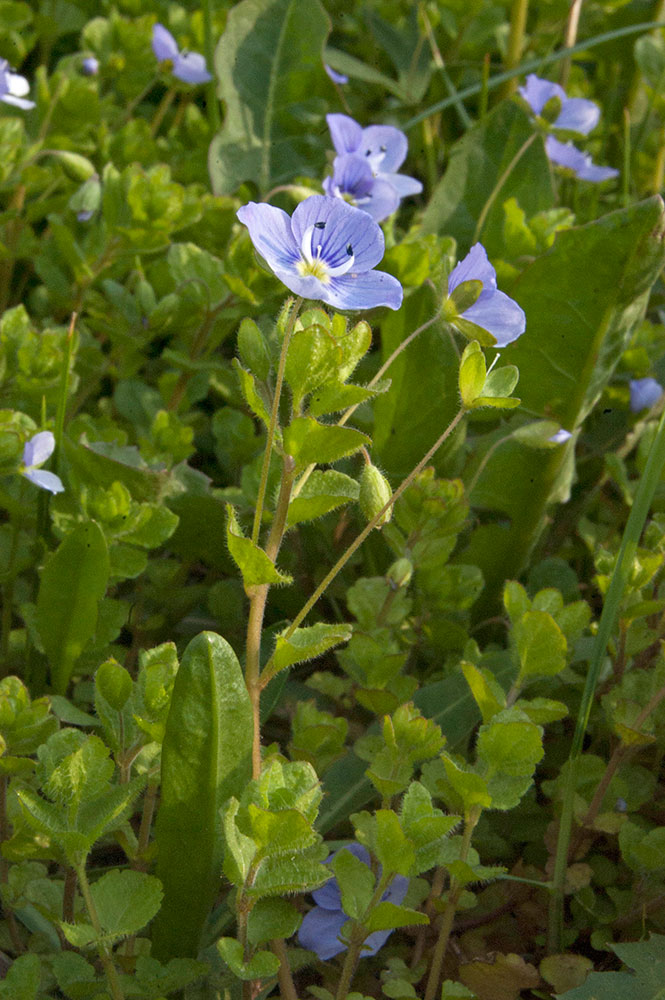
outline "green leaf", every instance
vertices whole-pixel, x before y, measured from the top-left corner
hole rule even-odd
[[[528,265],[510,290],[528,317],[526,332],[501,352],[503,360],[519,367],[522,406],[533,418],[555,420],[562,428],[577,428],[598,401],[645,310],[650,289],[664,265],[665,247],[662,236],[665,225],[662,201],[658,197],[611,213],[592,223],[558,233],[552,248]],[[507,516],[509,526],[489,522],[474,530],[469,545],[459,557],[480,567],[486,582],[485,591],[473,610],[479,621],[495,613],[504,579],[518,577],[546,523],[548,505],[567,500],[574,472],[574,449],[560,446],[539,451],[510,437],[488,458],[470,496],[473,504]],[[479,462],[498,438],[488,434],[486,447],[475,452]]]
[[[609,945],[625,965],[634,970],[635,974],[628,972],[592,972],[582,985],[557,996],[561,1000],[662,1000],[665,977],[665,936],[652,933],[648,941],[616,944]]]
[[[302,920],[302,914],[290,903],[286,900],[277,898],[266,898],[257,902],[249,913],[247,931],[249,942],[255,946],[267,943],[273,939],[278,938],[288,939],[296,932]]]
[[[463,404],[467,407],[471,406],[482,390],[485,383],[486,373],[485,358],[477,341],[471,341],[465,348],[460,362],[459,377],[459,389]]]
[[[279,959],[271,951],[259,951],[246,963],[243,958],[243,948],[240,942],[233,938],[222,937],[217,942],[216,947],[221,957],[236,977],[244,981],[265,979],[276,975],[280,964]]]
[[[132,678],[128,671],[114,660],[109,660],[100,666],[95,675],[95,685],[98,691],[112,709],[118,712],[122,711],[131,694],[133,686]]]
[[[490,257],[504,251],[504,203],[514,197],[528,217],[554,206],[554,197],[551,174],[542,139],[537,137],[514,164],[508,175],[504,176],[509,165],[533,134],[534,126],[528,113],[514,101],[502,101],[485,119],[468,130],[450,150],[447,170],[433,193],[423,218],[425,232],[454,233],[462,256],[469,250],[475,239],[478,220],[496,186],[503,178],[479,236]]]
[[[271,361],[264,336],[256,322],[246,317],[241,323],[238,333],[238,349],[241,359],[250,371],[261,380],[265,381],[270,373]]]
[[[342,849],[336,853],[331,864],[340,889],[343,911],[350,918],[361,921],[372,899],[376,887],[375,878],[370,867],[348,850]]]
[[[357,451],[371,443],[370,438],[358,430],[341,426],[321,424],[312,417],[297,417],[284,430],[283,435],[284,451],[295,459],[297,470],[301,470],[309,464],[330,464]]]
[[[318,0],[243,0],[231,9],[215,54],[215,68],[219,84],[218,95],[226,107],[224,127],[213,140],[209,151],[209,165],[214,193],[231,194],[244,181],[254,181],[264,195],[274,186],[311,171],[312,155],[318,145],[311,138],[318,130],[317,99],[329,96],[329,83],[321,72],[323,47],[330,29],[328,17]]]
[[[484,722],[489,722],[493,716],[505,708],[505,696],[499,687],[490,671],[480,669],[468,661],[464,660],[460,663],[462,671],[480,711]]]
[[[330,332],[318,325],[314,324],[305,329],[297,331],[293,336],[289,345],[284,374],[285,379],[291,390],[294,410],[298,413],[304,396],[336,377],[343,358],[342,348],[333,338]]]
[[[151,921],[159,909],[162,898],[162,888],[159,879],[139,871],[115,869],[107,873],[91,886],[91,893],[105,939],[114,941],[138,931]]]
[[[400,927],[429,924],[429,919],[426,914],[388,901],[378,903],[373,909],[368,918],[362,925],[370,932],[395,929]]]
[[[397,816],[392,810],[382,809],[375,812],[376,826],[376,836],[375,853],[383,868],[384,873],[395,873],[407,876],[414,862],[415,858],[413,845],[405,835]]]
[[[318,623],[313,626],[296,629],[288,640],[281,635],[277,635],[275,650],[265,670],[265,674],[272,676],[294,664],[307,661],[315,658],[333,647],[349,640],[352,634],[352,626],[347,624],[335,625],[323,623]]]
[[[51,665],[53,686],[57,694],[65,694],[72,671],[85,646],[95,634],[99,603],[105,594],[109,575],[109,559],[105,537],[96,522],[90,521],[79,525],[68,535],[47,561],[42,572],[37,601],[36,622],[43,645]]]
[[[268,428],[270,421],[270,415],[266,403],[257,390],[254,375],[250,372],[244,369],[237,359],[233,359],[232,363],[238,377],[242,394],[247,404],[257,418],[258,417]]]
[[[186,648],[175,682],[162,751],[162,796],[156,826],[158,852],[157,875],[164,887],[164,903],[153,928],[153,951],[158,959],[197,954],[202,927],[217,890],[221,867],[223,847],[219,809],[234,794],[238,799],[251,775],[252,718],[250,702],[241,669],[234,652],[222,637],[211,632],[204,632],[192,640]]]
[[[293,580],[289,575],[281,573],[263,550],[250,539],[244,536],[236,516],[235,511],[231,504],[227,504],[227,543],[232,557],[238,566],[241,572],[245,589],[266,584],[288,584]]]
[[[561,630],[552,617],[544,611],[530,611],[526,612],[513,626],[512,637],[518,654],[520,666],[519,681],[532,676],[554,676],[565,668],[567,647],[566,639]]]
[[[299,494],[290,500],[287,518],[288,526],[317,518],[351,501],[359,499],[359,484],[352,478],[334,469],[324,471],[316,470],[310,475]]]
[[[0,999],[5,1000],[37,1000],[41,977],[41,964],[39,956],[35,954],[27,954],[16,957],[8,968],[5,978],[0,983]]]

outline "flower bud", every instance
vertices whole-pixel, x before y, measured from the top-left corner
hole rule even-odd
[[[411,580],[413,572],[413,565],[409,559],[402,557],[395,561],[389,568],[386,574],[386,580],[390,587],[395,590],[408,586]]]
[[[359,504],[363,513],[368,521],[372,520],[382,509],[392,496],[392,491],[389,483],[377,467],[370,463],[365,465],[360,480]],[[375,527],[379,528],[389,522],[392,516],[392,506],[382,516]]]

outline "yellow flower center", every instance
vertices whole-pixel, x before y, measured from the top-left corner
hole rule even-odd
[[[296,265],[298,271],[301,276],[312,276],[318,279],[324,284],[328,284],[330,279],[328,269],[326,265],[320,258],[317,257],[310,260],[301,259]]]
[[[331,277],[341,276],[349,271],[353,266],[355,258],[351,244],[346,247],[347,260],[340,264],[333,267],[321,258],[322,246],[320,240],[321,236],[317,241],[315,233],[320,234],[325,228],[325,222],[317,222],[305,230],[300,246],[301,258],[296,264],[296,269],[301,276],[313,276],[323,284],[328,284]],[[315,241],[318,244],[314,250]]]

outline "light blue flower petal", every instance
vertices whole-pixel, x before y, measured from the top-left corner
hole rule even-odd
[[[306,231],[312,226],[316,227],[312,235],[312,248],[314,253],[321,247],[320,257],[329,267],[336,267],[346,262],[349,257],[348,248],[350,247],[354,257],[353,271],[364,272],[372,268],[382,259],[385,247],[383,233],[377,224],[367,214],[337,198],[331,198],[321,195],[313,195],[299,204],[292,215],[291,226],[296,245],[300,249]]]
[[[409,879],[400,875],[395,875],[386,892],[383,894],[382,899],[398,905],[402,903],[406,895],[409,885]]]
[[[48,431],[37,432],[25,445],[23,453],[23,462],[26,467],[30,467],[41,466],[52,454],[55,448],[55,438],[52,432]]]
[[[339,935],[348,918],[341,910],[335,911],[329,910],[316,906],[306,914],[298,932],[298,941],[301,946],[316,953],[320,960],[325,961],[345,950],[347,946],[339,940]]]
[[[252,242],[259,253],[274,271],[278,268],[288,270],[295,267],[296,262],[300,260],[300,252],[293,235],[289,216],[279,208],[263,203],[250,202],[238,210],[237,217],[248,229]]]
[[[476,243],[471,248],[465,258],[457,264],[451,273],[448,280],[448,290],[450,295],[461,282],[472,280],[480,281],[483,286],[483,297],[487,299],[487,293],[495,291],[497,287],[495,270],[489,261],[487,254],[482,244]]]
[[[344,85],[348,83],[349,79],[347,75],[339,73],[327,64],[324,63],[324,69],[329,78],[335,83],[339,85]]]
[[[382,178],[375,178],[367,161],[356,153],[335,157],[333,176],[325,179],[323,185],[325,193],[330,196],[349,199],[354,206],[368,213],[376,222],[380,222],[396,211],[399,205],[400,196],[394,186]]]
[[[349,273],[338,278],[334,278],[326,288],[325,300],[335,308],[342,310],[358,310],[384,306],[396,310],[401,307],[403,296],[403,290],[399,281],[390,274],[374,270],[363,273]]]
[[[548,157],[553,163],[571,170],[578,178],[594,182],[600,182],[617,176],[619,172],[613,168],[605,167],[599,167],[593,164],[591,157],[578,149],[571,143],[561,143],[552,136],[548,136],[545,143],[546,152]]]
[[[380,174],[396,172],[405,159],[408,151],[408,140],[403,132],[393,126],[373,125],[362,130],[362,138],[358,152],[369,160],[375,173]]]
[[[358,151],[361,144],[363,131],[360,125],[347,115],[337,114],[327,114],[326,119],[329,128],[334,148],[339,155]]]
[[[557,96],[563,104],[566,99],[565,92],[561,86],[548,80],[537,77],[534,73],[527,76],[525,86],[519,88],[519,93],[527,102],[535,115],[539,115],[549,100]]]
[[[526,327],[526,318],[524,312],[518,304],[503,292],[497,291],[486,299],[480,299],[462,314],[464,318],[476,324],[491,333],[496,339],[496,347],[501,348],[517,339],[524,331]]]
[[[99,60],[93,56],[88,57],[84,58],[82,65],[82,70],[84,75],[91,76],[97,75],[99,71]]]
[[[172,34],[160,23],[156,23],[153,28],[152,43],[153,53],[159,62],[167,60],[175,61],[179,54],[179,50],[176,42]]]
[[[18,97],[8,93],[0,95],[0,100],[7,104],[15,106],[23,110],[29,110],[35,107],[35,102]]]
[[[209,82],[212,78],[211,74],[208,72],[204,56],[195,52],[178,53],[174,61],[173,71],[173,75],[184,82],[191,84],[199,84]]]
[[[664,391],[663,388],[657,380],[651,377],[647,377],[641,379],[631,380],[629,384],[630,390],[630,407],[632,411],[636,413],[646,408],[650,408],[656,404],[662,396]]]
[[[571,432],[561,428],[553,435],[548,439],[550,443],[557,444],[562,444],[567,442],[572,436]]]
[[[32,469],[28,469],[22,474],[35,485],[52,493],[57,494],[64,491],[64,486],[59,477],[55,474],[44,470]]]
[[[386,173],[380,172],[377,178],[384,180],[390,184],[401,198],[418,194],[422,192],[423,188],[422,183],[415,178],[405,175],[397,173]]]
[[[589,100],[580,98],[566,98],[563,103],[561,111],[554,124],[555,128],[564,129],[586,135],[597,125],[600,118],[600,109],[595,103]]]
[[[341,911],[341,893],[336,879],[333,875],[331,870],[331,879],[319,888],[315,890],[311,894],[316,904],[323,909],[330,910]],[[329,864],[334,856],[332,854],[325,864]]]

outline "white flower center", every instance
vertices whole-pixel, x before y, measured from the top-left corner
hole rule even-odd
[[[320,241],[321,237],[316,240],[315,231],[321,232],[325,227],[325,222],[318,222],[306,228],[300,246],[301,260],[297,262],[296,267],[301,276],[313,276],[324,284],[328,284],[331,277],[341,276],[346,273],[352,268],[355,258],[351,244],[347,244],[346,251],[348,256],[346,261],[336,266],[331,266],[321,257],[322,245]],[[316,251],[314,248],[315,240],[317,242]]]

